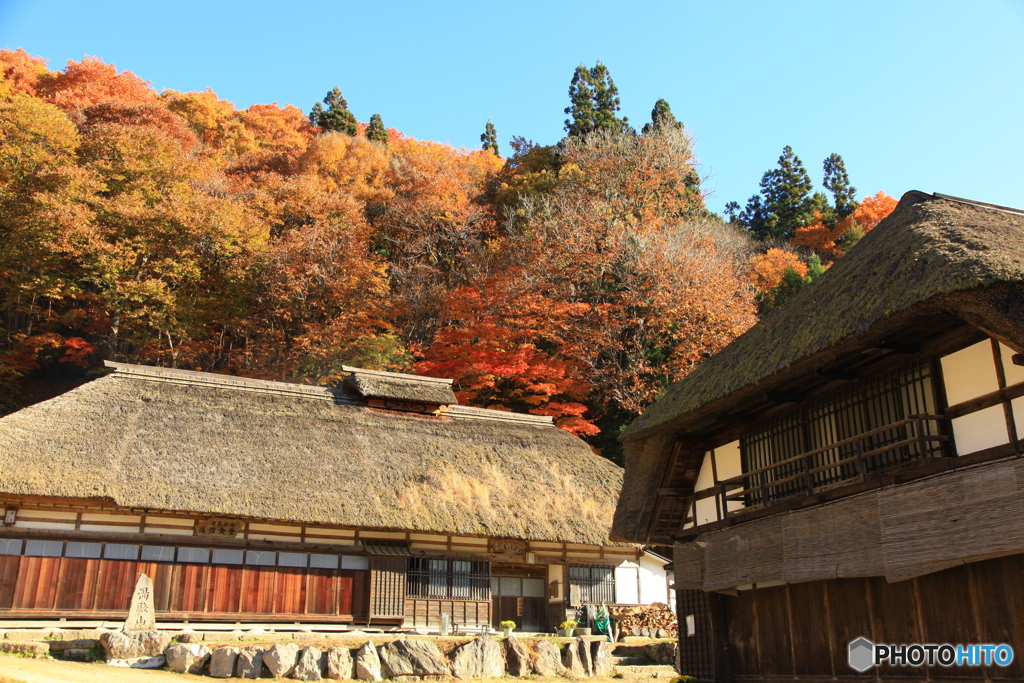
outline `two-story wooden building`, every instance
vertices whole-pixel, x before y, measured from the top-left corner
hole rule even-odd
[[[691,617],[680,635],[683,671],[704,680],[833,680],[857,674],[848,664],[848,643],[862,636],[876,643],[1008,643],[1024,656],[1024,303],[1024,211],[910,191],[891,214],[822,277],[677,384],[625,432],[626,472],[612,537],[635,542],[673,543],[679,618]],[[893,667],[862,674],[871,678],[1022,678],[1020,660],[1009,667]]]
[[[165,621],[348,623],[371,626],[436,629],[444,612],[456,627],[481,628],[512,618],[525,631],[548,631],[563,619],[570,602],[610,602],[636,595],[641,553],[637,546],[607,540],[622,470],[543,417],[458,406],[448,380],[353,369],[343,388],[334,389],[112,363],[114,372],[60,396],[0,419],[0,619],[123,619],[137,575],[145,571],[154,581],[158,618]]]

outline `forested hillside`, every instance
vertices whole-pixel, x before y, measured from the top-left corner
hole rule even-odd
[[[241,111],[212,92],[158,92],[136,75],[88,57],[57,72],[21,50],[0,50],[0,412],[9,412],[100,373],[104,359],[329,385],[340,381],[342,364],[455,378],[462,403],[553,416],[559,425],[617,459],[616,434],[672,382],[748,328],[762,314],[808,283],[893,207],[883,193],[857,204],[839,156],[825,160],[825,185],[835,200],[811,191],[806,172],[789,147],[744,210],[732,204],[730,223],[706,210],[689,133],[661,99],[639,131],[619,115],[619,97],[606,66],[578,67],[570,82],[565,139],[546,146],[516,137],[504,158],[494,122],[486,121],[479,151],[405,137],[376,114],[365,124],[356,121],[338,87],[305,113],[292,105],[254,105]]]

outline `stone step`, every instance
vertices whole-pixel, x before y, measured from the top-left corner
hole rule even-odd
[[[645,656],[629,655],[631,656],[614,656],[611,658],[615,666],[640,666],[657,664],[656,662]]]
[[[664,665],[657,665],[653,666],[637,666],[617,667],[613,676],[618,679],[635,680],[639,680],[660,679],[669,680],[679,675],[672,667]]]

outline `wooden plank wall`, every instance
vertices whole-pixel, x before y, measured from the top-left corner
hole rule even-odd
[[[738,597],[722,596],[727,624],[724,647],[719,654],[728,660],[729,680],[746,681],[870,678],[917,680],[967,679],[1020,680],[1024,671],[1018,654],[1024,653],[1024,554],[960,566],[907,581],[889,583],[882,577],[820,581],[741,591]],[[931,667],[885,667],[859,675],[847,665],[848,643],[861,635],[876,643],[1009,644],[1018,656],[1009,667]]]
[[[405,601],[405,618],[404,627],[423,627],[435,629],[440,627],[442,613],[450,614],[453,625],[476,629],[487,627],[491,620],[491,601],[455,600],[448,600],[407,597]]]
[[[371,556],[370,565],[372,604],[371,618],[383,618],[387,619],[400,618],[405,616],[408,561],[407,557]]]
[[[156,611],[165,618],[205,618],[279,620],[351,621],[366,619],[368,610],[367,571],[224,565],[159,563],[123,560],[20,556],[0,556],[0,615],[45,617],[50,616],[85,616],[118,617],[126,613],[138,574],[145,573],[153,579]]]

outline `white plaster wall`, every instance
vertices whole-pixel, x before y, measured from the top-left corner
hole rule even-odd
[[[1001,358],[1003,365],[1007,386],[1011,386],[1019,383],[1024,382],[1024,366],[1019,366],[1012,363],[1012,356],[1016,354],[1012,349],[1001,343],[1000,344]]]
[[[617,603],[624,604],[639,604],[641,600],[640,596],[639,571],[639,565],[633,562],[624,562],[615,568],[615,599]]]
[[[945,390],[948,405],[952,406],[999,389],[990,339],[986,340],[941,358],[941,364]]]
[[[697,524],[703,524],[718,521],[716,509],[716,502],[714,496],[697,501],[696,510]],[[695,487],[694,491],[700,491],[715,486],[710,452],[705,454]]]
[[[640,603],[645,604],[656,602],[665,603],[674,609],[674,601],[670,599],[668,592],[668,582],[666,577],[667,573],[664,568],[667,561],[661,558],[646,554],[641,557],[639,564]]]
[[[739,440],[735,441],[715,449],[715,460],[718,476],[720,481],[740,476],[742,473],[742,466]],[[730,512],[742,509],[745,505],[741,500],[728,502],[728,508]]]
[[[1008,443],[1009,440],[1003,404],[999,404],[952,420],[954,442],[957,455],[965,455],[988,448]]]

